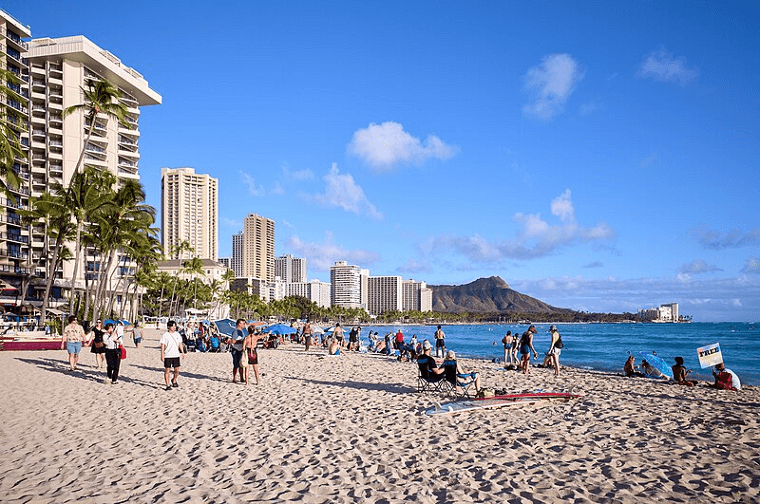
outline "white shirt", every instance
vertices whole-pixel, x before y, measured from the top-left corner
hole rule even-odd
[[[161,337],[161,344],[164,348],[164,359],[173,359],[180,356],[180,350],[182,343],[182,336],[177,332],[172,332],[166,331]]]
[[[182,342],[182,336],[177,332],[171,332],[167,331],[162,336],[160,340],[161,345],[164,347],[164,358],[177,358],[181,356],[181,352],[180,350]]]
[[[123,344],[123,339],[116,332],[112,332],[109,336],[109,332],[105,332],[103,336],[103,340],[105,344],[105,348],[113,350],[120,348],[118,347]]]
[[[741,384],[738,375],[731,370],[727,368],[724,368],[724,370],[732,375],[732,386],[738,390],[741,390]]]

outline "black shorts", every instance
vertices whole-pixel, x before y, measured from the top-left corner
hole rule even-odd
[[[179,368],[180,366],[180,357],[176,357],[174,358],[166,358],[164,359],[164,363],[165,369],[174,368]]]
[[[436,340],[436,348],[445,347],[445,342],[443,338],[440,338]]]

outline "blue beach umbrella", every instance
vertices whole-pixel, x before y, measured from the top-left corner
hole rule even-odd
[[[293,334],[297,332],[297,329],[284,324],[274,324],[267,327],[264,331],[265,333],[279,335]]]
[[[641,351],[643,352],[639,352],[643,359],[647,361],[650,365],[659,371],[670,379],[673,379],[673,375],[671,367],[661,358],[650,352],[645,352]]]
[[[102,327],[105,328],[108,323],[109,325],[109,323],[114,325],[115,328],[116,324],[116,321],[111,319],[107,319],[103,321]]]
[[[232,319],[226,318],[225,319],[215,320],[214,323],[221,334],[224,334],[228,336],[231,336],[233,332],[236,328],[236,321]]]

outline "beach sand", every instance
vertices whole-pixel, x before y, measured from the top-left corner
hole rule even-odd
[[[156,330],[146,330],[143,348],[129,347],[117,385],[103,384],[105,372],[94,368],[94,357],[86,348],[78,372],[69,372],[66,351],[0,352],[0,499],[4,502],[286,502],[401,502],[559,502],[757,502],[760,491],[760,388],[750,387],[739,393],[697,387],[692,388],[568,368],[556,379],[551,370],[533,368],[528,376],[500,369],[490,362],[464,360],[466,369],[481,371],[483,385],[515,392],[540,390],[573,390],[584,397],[567,403],[504,408],[430,417],[423,411],[444,397],[416,393],[417,365],[374,355],[325,356],[321,350],[304,353],[301,346],[260,351],[263,378],[261,386],[232,384],[230,354],[190,354],[183,362],[179,388],[165,392]]]

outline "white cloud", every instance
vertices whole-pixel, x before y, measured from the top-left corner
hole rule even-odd
[[[543,219],[540,214],[530,214],[516,213],[512,219],[522,226],[513,239],[494,242],[490,242],[478,234],[467,237],[449,235],[432,238],[430,243],[425,245],[425,250],[433,254],[438,254],[452,251],[466,257],[469,261],[479,263],[497,263],[508,259],[529,260],[551,255],[561,248],[568,247],[580,242],[595,242],[611,240],[615,235],[614,230],[604,222],[592,227],[580,226],[575,217],[574,206],[571,199],[571,192],[569,189],[551,201],[551,210],[553,215],[559,219],[560,223],[550,223]]]
[[[323,178],[325,181],[325,192],[314,196],[314,199],[319,203],[328,207],[337,207],[358,214],[365,214],[376,219],[382,219],[383,215],[368,199],[363,190],[354,180],[350,174],[341,174],[336,163],[333,163],[330,170]]]
[[[680,269],[680,273],[688,275],[710,273],[719,271],[723,271],[715,265],[711,265],[702,259],[698,259],[684,265]]]
[[[366,128],[357,130],[348,146],[348,152],[357,156],[374,168],[382,171],[391,169],[400,164],[422,164],[429,159],[447,160],[457,154],[458,148],[446,144],[436,136],[430,134],[424,142],[406,132],[401,124],[389,121],[378,125],[373,123]]]
[[[684,87],[698,76],[699,72],[696,67],[688,68],[685,57],[675,57],[663,47],[658,50],[652,51],[645,59],[642,63],[638,71],[637,76],[644,78],[651,78],[657,81],[666,82],[674,82]]]
[[[552,54],[545,57],[540,65],[529,69],[525,76],[525,88],[529,91],[531,101],[523,106],[523,113],[543,119],[548,120],[563,110],[565,103],[573,91],[575,86],[583,77],[578,64],[569,54]]]
[[[337,261],[346,261],[350,264],[357,264],[363,267],[367,267],[380,261],[380,256],[376,252],[360,249],[350,250],[340,245],[334,244],[334,237],[333,233],[328,231],[325,235],[325,239],[321,243],[317,242],[305,242],[295,235],[291,236],[286,240],[285,247],[288,251],[300,257],[305,257],[310,270],[314,270],[328,272],[330,267]]]
[[[760,258],[753,257],[748,259],[747,260],[741,272],[745,274],[760,274]]]
[[[241,229],[243,225],[244,224],[240,221],[224,217],[222,217],[221,220],[222,224],[226,227]]]
[[[249,174],[240,170],[239,172],[241,176],[243,183],[247,186],[249,194],[253,196],[262,196],[264,193],[264,189],[262,185],[257,186],[254,178]]]
[[[305,169],[293,171],[290,168],[287,164],[283,164],[282,171],[286,179],[294,180],[298,181],[305,180],[312,180],[314,177],[314,173],[309,169]]]
[[[555,306],[595,312],[635,312],[639,309],[655,306],[668,302],[678,302],[681,314],[694,315],[697,321],[754,321],[760,306],[760,279],[746,277],[709,279],[690,279],[688,275],[678,275],[674,277],[626,279],[605,278],[597,279],[578,276],[509,280],[512,288]]]

